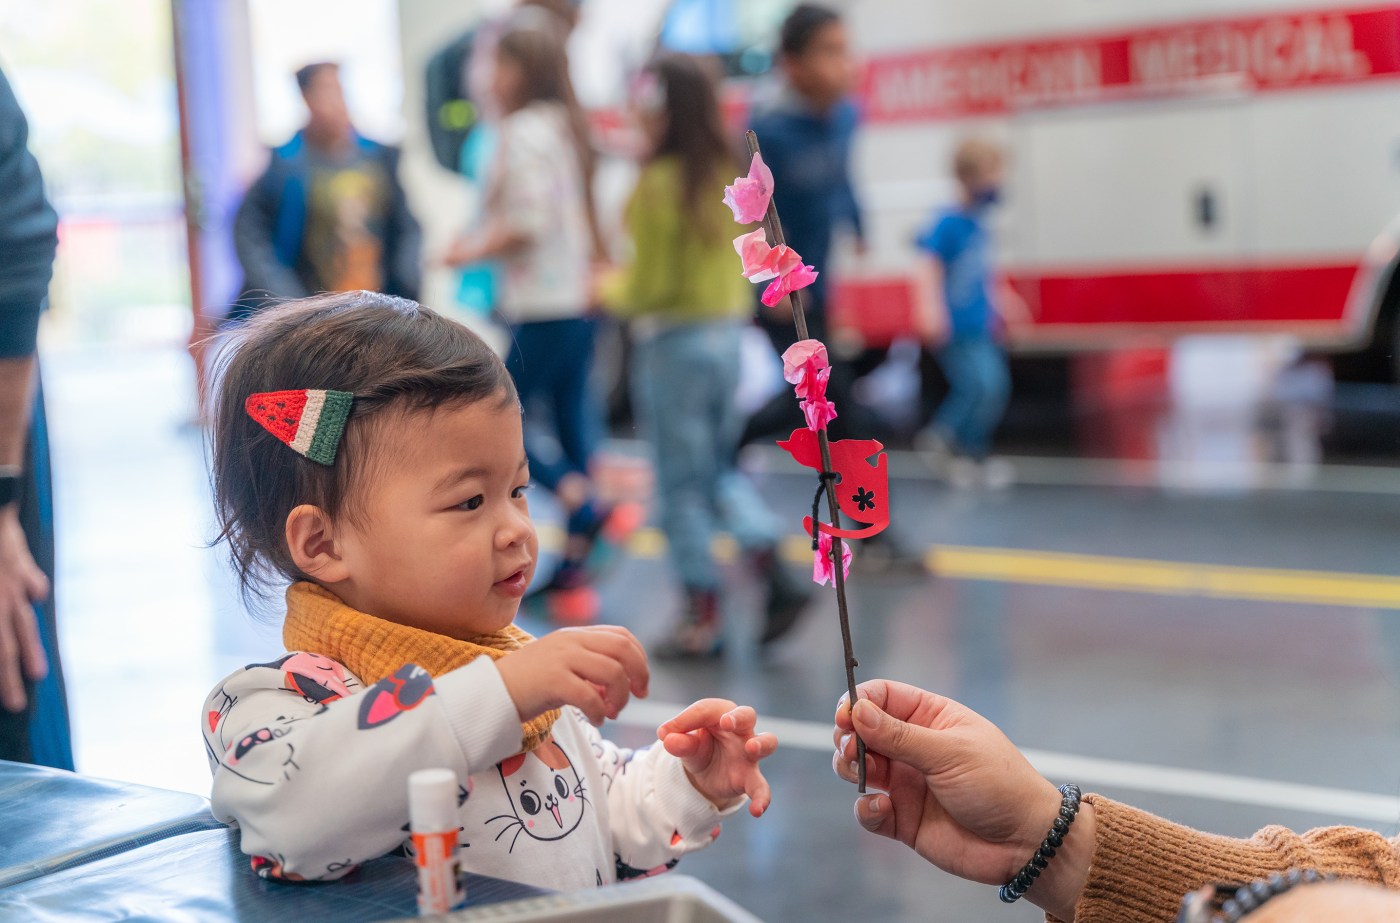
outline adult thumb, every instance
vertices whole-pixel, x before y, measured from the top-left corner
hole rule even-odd
[[[869,748],[888,758],[905,763],[925,772],[931,771],[934,754],[933,732],[928,729],[907,723],[893,717],[868,700],[860,699],[852,712],[853,727]]]

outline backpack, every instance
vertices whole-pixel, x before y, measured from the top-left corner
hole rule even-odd
[[[466,74],[477,32],[474,27],[432,55],[425,68],[425,114],[429,138],[435,158],[445,168],[457,174],[461,165],[463,147],[480,117],[477,105],[470,97],[466,83]]]

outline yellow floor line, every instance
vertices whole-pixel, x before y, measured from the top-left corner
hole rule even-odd
[[[944,577],[1158,594],[1371,608],[1400,609],[1400,578],[1354,573],[1240,567],[1101,556],[958,546],[934,546],[927,554],[927,566]]]
[[[952,545],[932,545],[924,555],[928,570],[943,578],[1132,592],[1136,593],[1400,610],[1400,577],[1354,573],[1242,567],[1105,556]],[[655,528],[643,528],[634,533],[627,546],[631,556],[653,559],[666,554],[665,536]],[[810,542],[799,535],[783,540],[782,557],[797,565],[811,561]],[[727,535],[716,540],[715,552],[722,561],[732,561],[737,555],[737,545]],[[541,528],[541,545],[557,550],[563,539],[558,529]]]

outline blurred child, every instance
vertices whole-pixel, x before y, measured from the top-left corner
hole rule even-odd
[[[1003,416],[1010,394],[1010,377],[1001,336],[1004,323],[1018,321],[1025,315],[1025,304],[1007,287],[994,296],[990,235],[986,221],[988,211],[1000,198],[1004,157],[1000,146],[982,139],[968,139],[957,146],[952,165],[961,195],[958,204],[939,213],[916,243],[924,253],[920,263],[919,333],[933,351],[949,382],[949,393],[918,442],[929,464],[959,486],[1006,486],[1013,474],[1005,460],[989,458],[993,435]]]
[[[828,337],[827,296],[831,268],[829,256],[837,229],[845,228],[855,235],[859,251],[865,248],[861,211],[850,176],[851,151],[858,124],[858,109],[851,95],[857,72],[845,23],[834,9],[806,2],[796,6],[782,23],[779,41],[780,82],[756,98],[749,121],[761,144],[763,159],[774,175],[774,196],[788,244],[820,273],[803,295],[810,336],[836,346]],[[853,437],[868,438],[877,432],[878,423],[851,394],[859,372],[851,358],[833,347],[829,392],[842,414],[832,425],[833,438]],[[752,416],[742,440],[747,443],[772,434],[785,438],[805,421],[789,393],[780,393]],[[782,302],[777,308],[760,308],[759,322],[779,355],[798,340],[790,312]]]
[[[412,302],[367,292],[318,296],[267,310],[237,332],[221,365],[213,449],[214,489],[221,531],[247,595],[288,584],[283,638],[288,654],[235,671],[207,697],[200,724],[213,775],[212,809],[221,820],[239,825],[242,848],[262,877],[296,880],[339,878],[363,862],[406,845],[409,774],[441,766],[457,772],[463,862],[471,872],[552,889],[586,888],[661,870],[714,839],[718,821],[751,797],[750,813],[761,816],[771,798],[758,764],[777,747],[772,735],[754,735],[754,711],[717,698],[699,701],[657,730],[661,746],[630,752],[604,740],[594,728],[648,688],[647,657],[631,633],[616,627],[562,629],[536,641],[512,623],[535,569],[537,542],[525,495],[529,482],[519,403],[506,367],[474,333]]]
[[[715,536],[727,526],[767,583],[768,600],[760,642],[766,645],[786,633],[796,622],[808,597],[785,571],[776,552],[777,528],[761,497],[732,464],[743,419],[735,399],[740,377],[741,336],[752,312],[752,287],[736,269],[732,217],[719,192],[738,167],[725,139],[713,84],[697,62],[686,55],[667,55],[650,64],[638,78],[635,102],[649,148],[625,217],[635,253],[629,267],[606,288],[605,299],[618,315],[631,319],[634,348],[631,370],[634,412],[654,450],[662,517],[673,564],[685,588],[685,612],[668,640],[652,651],[658,658],[713,657],[721,651],[720,576],[712,549]]]
[[[594,541],[614,512],[599,500],[590,471],[604,424],[588,380],[593,363],[596,319],[589,316],[592,264],[602,254],[591,193],[594,160],[584,116],[574,97],[561,30],[534,19],[519,20],[499,37],[495,50],[492,90],[501,115],[498,146],[486,192],[484,227],[480,234],[453,247],[444,260],[452,266],[499,258],[502,267],[500,312],[510,324],[513,344],[506,362],[525,407],[547,409],[559,451],[526,442],[536,480],[556,495],[568,515],[565,558],[550,587],[571,590],[589,583],[585,565]]]

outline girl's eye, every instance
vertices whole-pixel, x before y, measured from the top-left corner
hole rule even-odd
[[[531,485],[527,484],[515,488],[512,492],[512,499],[521,499],[529,492]]]
[[[460,504],[461,509],[472,511],[479,509],[484,503],[484,496],[478,495]]]

